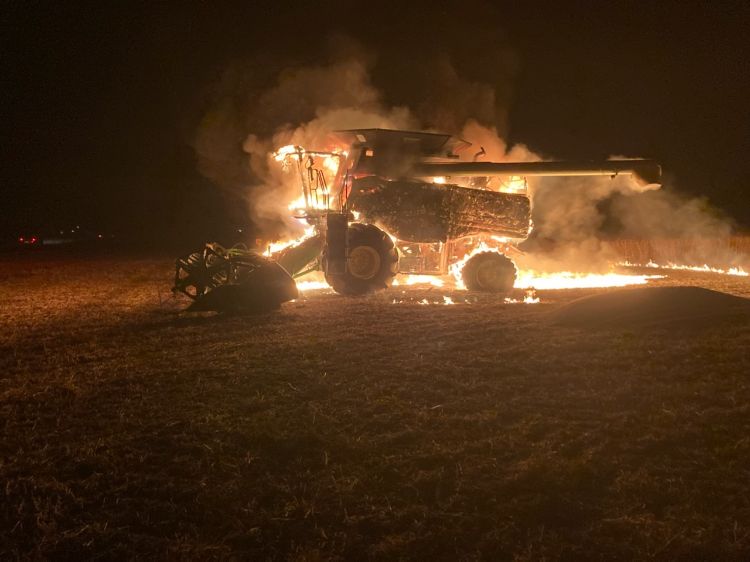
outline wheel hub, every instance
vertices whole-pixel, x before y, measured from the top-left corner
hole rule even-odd
[[[355,278],[365,280],[370,279],[376,275],[380,269],[381,259],[377,250],[369,246],[358,246],[350,250],[348,258],[348,269],[350,274]]]
[[[499,290],[503,283],[503,277],[501,269],[496,264],[489,262],[480,265],[476,272],[477,281],[481,287],[487,290]]]

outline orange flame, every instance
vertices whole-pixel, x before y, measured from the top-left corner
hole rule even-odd
[[[269,244],[264,254],[265,256],[269,257],[278,252],[287,248],[297,246],[315,234],[315,226],[307,226],[302,236],[298,237],[298,238],[281,242],[276,242]]]
[[[443,287],[445,283],[441,277],[434,275],[405,275],[401,281],[399,278],[394,279],[392,285],[397,286],[404,285],[409,286],[427,284],[437,287]]]
[[[651,279],[664,278],[660,275],[634,275],[611,272],[603,274],[565,271],[559,272],[540,272],[532,270],[519,270],[514,286],[517,289],[529,289],[544,290],[619,287],[645,284]],[[499,248],[491,246],[483,241],[461,259],[450,266],[449,269],[455,280],[456,288],[465,289],[461,274],[462,269],[470,258],[481,252],[493,252],[503,254]],[[505,240],[498,238],[498,242]]]
[[[619,264],[625,267],[643,267],[657,269],[685,270],[690,271],[712,273],[745,277],[750,276],[750,274],[741,267],[731,267],[727,269],[714,268],[705,264],[702,266],[693,266],[676,264],[669,262],[666,264],[660,264],[650,261],[644,265],[636,264],[626,261]]]

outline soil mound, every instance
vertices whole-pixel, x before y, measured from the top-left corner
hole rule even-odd
[[[699,287],[657,287],[630,289],[624,289],[582,298],[569,303],[552,313],[553,321],[557,324],[589,329],[608,328],[680,327],[687,328],[698,328],[712,326],[729,321],[741,323],[750,321],[750,299],[740,297]]]

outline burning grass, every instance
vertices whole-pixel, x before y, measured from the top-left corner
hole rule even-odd
[[[650,267],[663,267],[681,269],[695,268],[696,271],[730,272],[742,276],[746,276],[750,258],[750,236],[732,236],[719,239],[693,239],[689,238],[641,240],[629,239],[609,241],[626,264],[638,264]],[[740,258],[740,265],[731,262]],[[705,264],[706,259],[716,263]]]
[[[608,290],[539,291],[542,302],[534,306],[507,305],[497,297],[476,297],[440,286],[406,286],[358,300],[312,291],[275,314],[253,317],[184,316],[168,296],[170,260],[54,260],[4,262],[0,314],[0,376],[1,446],[0,558],[130,558],[134,557],[347,559],[576,558],[681,558],[746,559],[750,553],[750,482],[745,461],[750,457],[749,327],[738,322],[696,332],[615,329],[591,331],[556,327],[549,320],[551,313],[575,298]],[[750,297],[748,278],[671,270],[653,285],[699,285]],[[448,296],[455,306],[419,306],[420,299],[443,303]]]

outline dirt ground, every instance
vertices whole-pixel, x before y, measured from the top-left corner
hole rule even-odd
[[[169,292],[172,263],[167,259],[5,257],[0,267],[0,559],[115,559],[134,558],[346,560],[379,559],[493,560],[588,559],[749,559],[750,547],[750,326],[741,320],[702,328],[584,330],[554,325],[549,318],[562,304],[603,290],[540,291],[541,304],[512,304],[439,288],[400,287],[368,298],[345,298],[326,293],[309,293],[273,314],[254,317],[186,316]],[[656,285],[696,285],[750,298],[750,278],[672,271]]]

